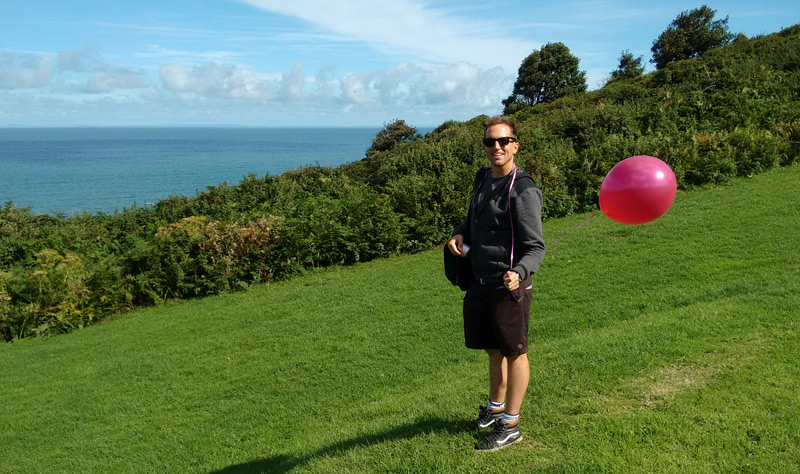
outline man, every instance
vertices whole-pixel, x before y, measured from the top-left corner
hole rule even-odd
[[[541,220],[542,195],[533,179],[515,164],[514,157],[520,147],[514,122],[508,117],[493,117],[486,122],[483,143],[490,166],[481,168],[475,178],[472,199],[466,220],[456,228],[448,244],[450,252],[458,256],[470,258],[474,277],[464,297],[463,310],[465,343],[468,348],[485,350],[489,357],[489,399],[486,407],[481,406],[479,415],[473,427],[478,430],[492,426],[494,431],[474,446],[477,451],[495,451],[522,439],[519,427],[519,412],[529,383],[530,369],[527,356],[529,315],[532,292],[531,275],[537,271],[545,253]],[[465,243],[469,249],[465,256]]]

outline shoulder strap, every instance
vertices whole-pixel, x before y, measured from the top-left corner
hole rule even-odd
[[[516,178],[517,172],[517,168],[515,164],[509,187],[508,202],[508,211],[510,224],[511,228],[512,240],[510,254],[510,265],[509,270],[513,269],[514,265],[514,258],[515,236],[513,220],[511,210],[511,194]]]
[[[479,191],[488,176],[491,172],[491,168],[488,168],[485,173],[478,172],[474,181],[473,186],[473,191],[470,203],[470,209],[477,206],[479,204],[476,200]]]

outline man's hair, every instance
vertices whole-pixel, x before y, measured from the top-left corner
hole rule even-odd
[[[512,133],[513,138],[517,139],[518,137],[515,123],[514,119],[508,116],[494,116],[487,120],[484,124],[484,137],[486,132],[491,126],[498,125],[507,125],[510,129]]]

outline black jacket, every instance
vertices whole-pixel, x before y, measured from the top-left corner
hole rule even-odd
[[[519,273],[521,281],[537,272],[545,253],[541,218],[542,198],[541,191],[528,173],[517,167],[513,188],[509,194],[512,172],[498,186],[498,191],[493,193],[481,203],[476,202],[479,188],[490,171],[491,167],[483,167],[477,172],[473,185],[473,194],[467,217],[452,233],[464,235],[464,242],[470,245],[469,256],[475,277],[489,279],[500,278],[510,269]],[[512,233],[512,220],[514,235],[514,261],[513,268],[509,268],[511,255]]]

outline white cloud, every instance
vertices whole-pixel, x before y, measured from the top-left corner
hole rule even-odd
[[[273,103],[302,104],[317,110],[331,110],[346,107],[350,110],[385,109],[402,107],[420,109],[437,109],[478,107],[483,108],[497,106],[510,92],[513,78],[504,74],[502,68],[482,69],[473,64],[462,62],[439,68],[427,67],[403,62],[393,67],[366,72],[349,72],[336,79],[333,66],[324,67],[314,75],[308,74],[302,61],[295,61],[290,71],[280,74],[260,74],[233,63],[215,61],[208,63],[190,66],[179,63],[162,64],[160,71],[161,82],[167,91],[215,99],[236,99],[257,103]]]
[[[193,66],[188,69],[180,62],[162,65],[160,69],[160,77],[163,84],[166,89],[173,92],[192,93],[213,98],[242,99],[258,100],[270,98],[264,83],[257,73],[240,67],[233,63],[218,61]]]
[[[339,84],[335,77],[336,69],[333,65],[329,66],[326,66],[320,69],[316,77],[315,81],[317,88],[317,92],[319,97],[324,100],[328,100],[333,98],[335,93],[335,87]]]
[[[86,69],[85,62],[86,55],[85,52],[81,52],[72,50],[74,51],[67,51],[59,52],[57,56],[57,66],[59,70],[70,71],[81,71]]]
[[[488,108],[494,110],[510,91],[512,80],[499,67],[486,69],[467,62],[438,66],[429,64],[399,63],[392,67],[338,74],[335,66],[329,65],[310,72],[302,61],[295,61],[289,70],[274,72],[257,71],[239,63],[217,60],[200,63],[172,62],[161,64],[154,78],[142,70],[108,64],[98,52],[88,49],[47,54],[29,52],[0,55],[0,89],[10,90],[0,97],[7,105],[26,102],[25,88],[45,87],[48,92],[35,103],[25,106],[31,116],[40,108],[42,117],[52,110],[54,121],[60,116],[74,119],[92,116],[86,112],[106,106],[129,118],[141,113],[171,114],[177,120],[218,120],[224,112],[227,121],[249,116],[251,121],[265,118],[279,110],[305,117],[342,117],[336,123],[384,120],[398,116],[410,119],[414,117],[453,117],[462,111],[465,115],[484,112]],[[7,111],[0,117],[3,122],[14,123],[18,114]],[[52,109],[42,109],[47,102]],[[136,94],[124,93],[136,89]],[[348,112],[350,119],[341,115]],[[81,124],[90,120],[81,118]]]
[[[50,57],[46,55],[37,55],[9,52],[0,53],[0,89],[16,89],[39,88],[47,85],[51,81],[52,67],[52,61]]]
[[[353,104],[366,104],[373,101],[372,97],[370,95],[370,86],[368,78],[355,73],[347,73],[340,79],[340,84],[344,101]]]
[[[500,67],[484,70],[473,64],[461,62],[449,65],[443,68],[430,69],[410,64],[401,64],[395,67],[363,74],[349,73],[342,77],[341,82],[342,97],[345,102],[357,105],[373,104],[428,108],[443,107],[490,107],[496,105],[510,93],[513,79],[505,74]]]
[[[73,50],[58,52],[57,57],[57,69],[59,84],[55,87],[64,91],[92,94],[110,93],[120,89],[140,89],[152,85],[145,72],[129,68],[112,65],[105,62],[100,54],[89,48],[78,51]]]
[[[106,67],[106,65],[100,53],[90,48],[85,48],[79,51],[74,50],[66,51],[62,51],[57,54],[57,67],[59,71],[82,72],[91,72]]]
[[[385,105],[392,104],[398,105],[407,102],[411,85],[418,80],[423,72],[421,68],[412,64],[402,63],[394,67],[365,73],[348,73],[341,78],[342,98],[346,103],[357,104],[381,104]]]
[[[149,44],[145,52],[137,53],[135,56],[143,58],[155,58],[163,60],[184,61],[203,61],[207,62],[228,60],[234,57],[242,55],[233,51],[219,50],[206,50],[198,51],[169,49],[157,44]]]
[[[440,70],[429,73],[421,80],[416,89],[425,95],[420,100],[428,105],[439,104],[448,104],[461,107],[487,107],[498,104],[510,93],[513,82],[513,78],[505,74],[502,68],[497,67],[487,70],[483,70],[472,64],[462,62],[452,64]]]
[[[516,70],[521,60],[539,45],[532,42],[516,40],[507,28],[506,13],[478,21],[459,18],[451,15],[442,9],[435,9],[418,0],[354,0],[332,4],[326,0],[241,0],[246,3],[267,11],[300,18],[346,38],[364,42],[386,52],[409,53],[420,61],[429,61],[441,64],[461,61],[470,62],[484,68],[501,66],[506,70]]]
[[[83,92],[94,93],[100,93],[111,92],[120,89],[138,89],[147,87],[151,84],[146,77],[141,73],[126,68],[114,67],[109,66],[97,70],[93,73]]]
[[[62,89],[33,100],[33,91],[0,91],[0,99],[6,104],[5,111],[0,111],[0,122],[20,124],[22,116],[14,109],[25,110],[28,117],[35,117],[40,125],[73,123],[95,124],[98,116],[109,115],[102,125],[135,124],[248,124],[301,126],[313,123],[336,125],[357,125],[378,124],[399,116],[416,126],[436,124],[448,119],[466,119],[480,113],[492,114],[498,111],[500,102],[510,91],[510,79],[498,68],[486,70],[469,63],[459,63],[441,68],[404,63],[388,68],[337,75],[334,67],[324,67],[317,71],[308,71],[300,61],[283,73],[260,73],[234,63],[210,62],[201,64],[167,63],[160,67],[160,88],[151,80],[134,94],[94,94],[90,97],[78,95],[90,82],[62,82],[51,87]],[[90,73],[63,72],[83,78],[96,78],[93,91],[120,89],[126,86],[124,70],[110,71],[105,76],[97,70]],[[129,78],[131,87],[141,85],[139,76],[134,74]]]
[[[305,68],[302,62],[295,61],[290,72],[283,75],[280,88],[278,94],[278,99],[287,102],[301,101],[306,98],[305,87]]]

